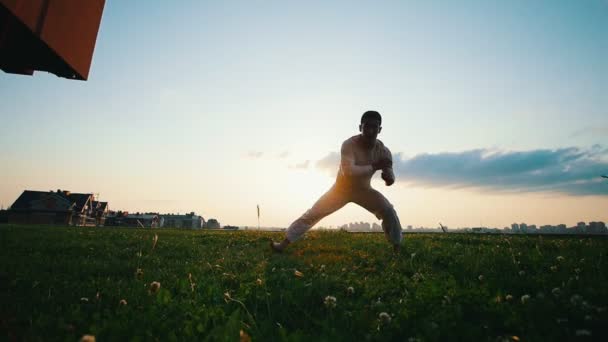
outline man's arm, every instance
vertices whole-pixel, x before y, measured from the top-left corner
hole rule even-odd
[[[385,147],[385,158],[386,158],[391,161],[390,162],[390,166],[384,168],[383,167],[381,176],[387,186],[388,186],[392,185],[395,181],[395,177],[392,166],[392,154],[389,149]]]
[[[351,145],[344,141],[341,148],[341,168],[346,176],[363,176],[372,175],[375,171],[372,165],[355,165],[354,154],[353,150]]]

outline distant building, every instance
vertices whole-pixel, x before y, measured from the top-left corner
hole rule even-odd
[[[601,222],[591,222],[589,223],[588,232],[590,234],[604,234],[608,233],[605,223],[600,221]]]
[[[519,225],[519,231],[524,234],[528,232],[528,227],[526,223],[522,223],[520,224]]]
[[[205,227],[205,220],[202,216],[196,215],[193,211],[191,213],[183,215],[166,214],[160,215],[162,217],[163,221],[162,227],[169,228],[179,228],[196,229],[200,229]]]
[[[212,229],[220,229],[221,227],[220,222],[215,219],[212,218],[208,220],[205,226],[205,228]]]
[[[576,233],[583,234],[587,232],[587,227],[585,222],[578,222],[575,228]]]
[[[519,231],[519,225],[516,223],[514,223],[511,225],[511,229],[513,233],[518,233]]]

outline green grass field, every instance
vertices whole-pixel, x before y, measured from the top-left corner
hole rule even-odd
[[[607,262],[608,240],[604,238],[410,234],[405,236],[402,254],[396,256],[382,234],[354,234],[342,232],[311,232],[283,254],[272,254],[268,247],[269,238],[281,239],[280,233],[125,229],[112,228],[0,226],[0,338],[4,340],[78,340],[84,335],[94,335],[98,341],[117,340],[183,340],[324,341],[359,340],[440,341],[451,340],[474,341],[518,340],[525,341],[574,340],[608,340],[608,267]],[[155,233],[159,239],[154,248]]]

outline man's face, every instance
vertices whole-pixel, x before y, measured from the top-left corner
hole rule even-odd
[[[359,127],[360,131],[367,142],[374,142],[376,139],[378,134],[380,133],[381,129],[380,121],[375,119],[368,119],[361,123]]]

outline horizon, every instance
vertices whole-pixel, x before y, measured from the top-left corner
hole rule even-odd
[[[404,227],[437,225],[507,227],[514,222],[575,225],[580,221],[608,221],[608,180],[600,177],[608,173],[608,43],[608,2],[601,0],[578,2],[545,0],[532,3],[525,1],[412,2],[354,3],[350,2],[291,4],[270,1],[261,6],[254,2],[217,3],[192,1],[179,4],[106,2],[88,82],[72,81],[41,72],[29,77],[1,73],[0,134],[2,174],[0,178],[0,205],[8,208],[24,190],[68,189],[73,192],[96,194],[112,208],[129,211],[192,212],[235,226],[257,226],[256,204],[260,206],[262,225],[286,227],[303,213],[333,184],[338,168],[340,144],[356,133],[362,112],[378,109],[383,118],[383,129],[378,138],[392,151],[397,182],[387,188],[376,174],[371,184],[392,202]],[[379,222],[374,216],[356,205],[350,204],[321,221],[317,226],[336,226],[350,221]]]

